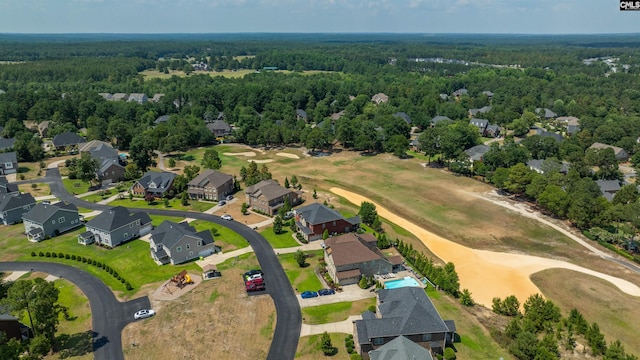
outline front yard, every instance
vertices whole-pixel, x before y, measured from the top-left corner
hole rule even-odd
[[[323,250],[317,250],[304,252],[310,257],[307,257],[307,266],[301,268],[295,260],[295,253],[283,254],[278,256],[287,276],[295,291],[299,293],[309,290],[310,291],[316,291],[324,287],[318,278],[315,273],[315,268],[320,265],[320,262],[323,258]]]
[[[222,248],[223,252],[227,252],[249,246],[249,242],[239,234],[225,227],[219,226],[209,222],[201,220],[197,220],[190,223],[199,231],[213,229],[215,244]]]
[[[273,230],[273,227],[270,227],[260,232],[261,235],[270,243],[273,248],[284,248],[295,247],[301,245],[292,237],[292,232],[287,226],[283,226],[282,232],[276,235]]]
[[[368,310],[370,306],[375,306],[376,302],[376,298],[368,298],[370,299],[359,300],[352,302],[340,302],[329,304],[302,308],[303,322],[312,325],[343,321],[352,315],[359,315]]]

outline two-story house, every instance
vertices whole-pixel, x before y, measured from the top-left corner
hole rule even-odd
[[[484,136],[487,128],[490,122],[486,119],[471,118],[470,122],[470,125],[476,126],[480,135],[480,136]]]
[[[173,190],[173,182],[176,176],[176,173],[166,172],[146,172],[139,180],[135,182],[131,189],[131,193],[134,195],[143,197],[147,195],[152,195],[157,198],[160,198],[171,195],[171,191]]]
[[[435,308],[423,289],[418,287],[405,287],[394,289],[381,289],[377,293],[376,313],[367,311],[362,316],[362,320],[354,320],[354,343],[358,352],[365,360],[369,359],[369,352],[377,349],[397,338],[403,336],[434,353],[442,354],[446,345],[452,343],[455,335],[455,323],[451,321],[444,321]]]
[[[402,261],[401,257],[387,258],[376,246],[377,240],[372,234],[363,234],[349,233],[338,236],[329,238],[325,240],[324,255],[327,270],[332,279],[337,283],[341,285],[357,284],[362,276],[369,276],[392,273],[394,269],[394,265],[400,265]]]
[[[337,211],[319,203],[314,203],[294,210],[297,229],[307,241],[311,241],[321,239],[325,229],[331,235],[353,232],[357,231],[361,222],[359,216],[346,219]]]
[[[627,151],[622,148],[606,144],[596,142],[592,144],[589,148],[590,149],[594,149],[598,151],[605,149],[612,149],[615,155],[615,158],[619,161],[625,161],[629,159],[629,155]]]
[[[6,153],[0,153],[0,175],[13,174],[17,172],[18,167],[18,163],[17,159],[16,152],[8,152]]]
[[[212,169],[207,169],[193,179],[188,184],[187,193],[191,199],[216,201],[225,199],[227,195],[231,194],[234,190],[234,180],[232,175],[225,174]]]
[[[284,205],[287,198],[290,206],[295,206],[301,202],[301,198],[298,192],[285,188],[277,183],[275,180],[270,179],[268,180],[264,180],[254,185],[250,186],[245,189],[247,204],[255,210],[268,215],[272,216],[277,213],[278,209]]]
[[[400,336],[375,350],[370,351],[368,354],[370,360],[433,360],[433,357],[430,351],[413,342],[404,336]]]
[[[206,126],[216,138],[219,138],[227,136],[231,134],[232,129],[231,127],[226,121],[222,120],[216,120],[212,122],[207,124]]]
[[[152,221],[148,214],[144,212],[132,212],[127,208],[119,206],[103,212],[86,223],[86,231],[78,236],[78,242],[85,245],[95,242],[110,247],[115,247],[122,243],[150,233],[153,228]]]
[[[198,232],[186,222],[177,223],[166,220],[151,232],[150,243],[151,257],[160,265],[171,263],[173,265],[183,263],[201,257],[206,257],[221,250],[219,247],[215,246],[213,237],[210,230],[205,230]]]
[[[56,150],[63,150],[67,148],[77,147],[79,144],[86,143],[86,139],[72,132],[64,132],[55,136],[52,141],[54,146]]]
[[[64,202],[60,202],[53,204],[46,204],[40,203],[35,205],[27,212],[22,217],[25,229],[25,233],[30,241],[37,242],[49,237],[57,236],[62,233],[76,228],[82,225],[79,216],[78,210],[76,206],[72,204]]]
[[[125,169],[120,162],[120,158],[117,150],[116,150],[108,143],[102,141],[94,140],[87,143],[80,144],[78,149],[80,153],[87,152],[98,162],[99,166],[96,172],[97,178],[102,182],[116,182],[122,179],[124,176]]]
[[[23,214],[29,211],[36,203],[36,202],[32,195],[28,193],[20,194],[22,193],[13,193],[11,194],[4,194],[0,195],[0,222],[5,225],[9,225],[21,222]]]

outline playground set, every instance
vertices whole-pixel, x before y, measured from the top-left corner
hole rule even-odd
[[[193,280],[185,269],[178,274],[172,277],[168,282],[163,285],[163,291],[167,291],[169,294],[173,294],[171,288],[174,287],[174,292],[176,289],[182,289],[189,284],[193,284]]]

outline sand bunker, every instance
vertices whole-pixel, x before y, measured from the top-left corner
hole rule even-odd
[[[331,188],[330,191],[358,205],[365,201],[375,204],[378,214],[415,235],[419,239],[437,256],[444,261],[454,263],[460,279],[460,289],[469,288],[475,301],[491,309],[493,296],[503,298],[510,295],[515,295],[522,302],[531,295],[541,292],[531,280],[530,275],[546,269],[557,268],[567,269],[598,277],[610,282],[624,292],[633,296],[640,296],[640,288],[633,283],[562,261],[534,256],[471,249],[436,235],[398,216],[365,197],[339,188]]]
[[[280,153],[276,153],[277,156],[289,158],[294,159],[300,159],[300,157],[299,156],[294,154],[286,153],[278,152]]]
[[[272,159],[264,159],[262,160],[247,160],[250,162],[255,162],[257,164],[267,163],[275,161]]]
[[[252,157],[256,156],[256,153],[252,151],[250,152],[232,153],[223,153],[223,155],[232,156],[241,156]]]

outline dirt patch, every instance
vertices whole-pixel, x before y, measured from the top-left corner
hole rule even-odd
[[[276,153],[277,156],[289,158],[294,159],[300,159],[300,157],[299,156],[294,154],[288,153],[278,152],[280,153]]]
[[[541,292],[529,277],[536,272],[552,268],[565,268],[601,278],[610,282],[626,293],[635,296],[640,296],[640,288],[630,282],[562,261],[533,256],[472,249],[453,242],[428,231],[384,208],[369,199],[354,193],[338,188],[332,188],[331,191],[356,204],[366,201],[374,203],[380,216],[385,218],[412,233],[422,241],[436,256],[445,261],[454,263],[460,278],[461,289],[466,288],[470,290],[475,301],[487,307],[491,307],[493,297],[504,297],[514,295],[523,301],[531,295]]]
[[[204,282],[174,301],[162,301],[159,307],[153,307],[159,311],[155,317],[131,324],[124,329],[122,336],[125,358],[130,360],[145,359],[176,359],[209,360],[215,353],[215,359],[230,359],[234,360],[247,359],[265,359],[269,350],[275,324],[275,308],[269,295],[247,296],[239,275],[243,270],[235,268],[223,271],[223,278]],[[253,263],[257,264],[254,257]]]
[[[256,153],[252,151],[248,152],[244,152],[232,153],[223,153],[223,155],[232,156],[240,156],[251,157],[255,157],[256,155]]]
[[[202,281],[202,276],[199,274],[189,273],[189,277],[192,282],[191,284],[186,284],[181,288],[176,285],[176,283],[172,283],[170,280],[166,282],[153,293],[149,298],[153,301],[167,301],[174,300],[182,296],[196,288]]]

